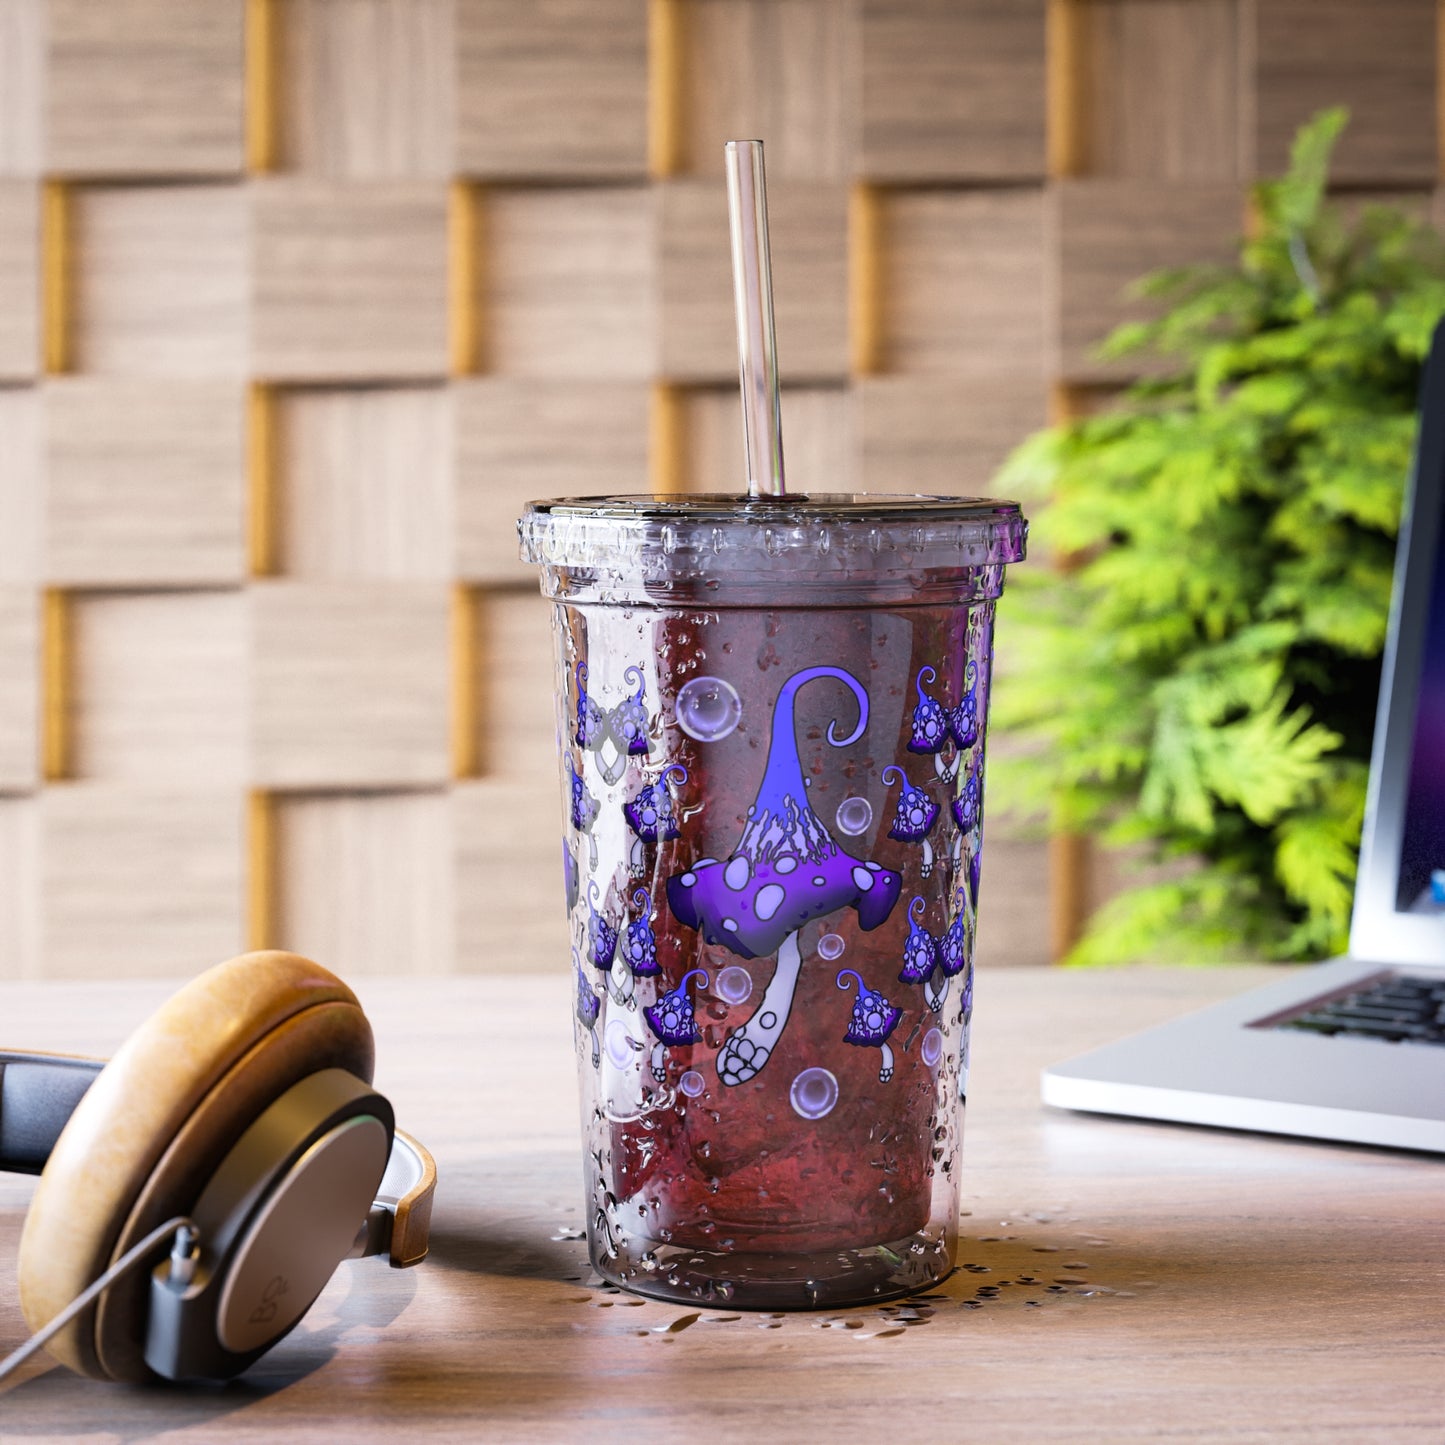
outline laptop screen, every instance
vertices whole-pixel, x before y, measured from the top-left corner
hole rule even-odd
[[[1445,964],[1445,324],[1437,328],[1422,379],[1419,428],[1401,524],[1350,939],[1351,955],[1369,962]]]
[[[1419,689],[1406,785],[1396,907],[1407,912],[1445,914],[1445,535],[1437,525],[1420,662]]]

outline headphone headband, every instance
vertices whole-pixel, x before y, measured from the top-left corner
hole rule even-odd
[[[27,1051],[0,1050],[0,1172],[39,1175],[66,1123],[105,1062],[85,1057]]]

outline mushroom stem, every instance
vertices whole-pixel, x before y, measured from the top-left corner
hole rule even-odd
[[[609,786],[614,786],[621,777],[626,768],[627,755],[619,750],[609,735],[603,742],[596,755],[602,777]]]
[[[653,1076],[659,1083],[665,1081],[666,1076],[665,1053],[664,1046],[661,1042],[657,1042],[652,1049],[650,1065]]]
[[[635,1007],[634,988],[632,975],[619,948],[609,972],[609,978],[612,986],[611,991],[614,1000],[630,1008]]]
[[[879,1081],[885,1083],[892,1079],[894,1071],[894,1056],[890,1046],[886,1041],[880,1044],[881,1060],[879,1074]]]
[[[645,865],[644,846],[640,837],[634,837],[630,847],[629,865],[632,876],[640,878],[645,875]]]
[[[950,762],[945,763],[943,752],[941,751],[934,755],[935,772],[940,780],[946,783],[951,781],[957,776],[960,760],[960,755],[956,750]]]
[[[922,842],[922,853],[921,876],[925,878],[929,877],[932,871],[934,860],[933,850],[930,842],[926,837]]]
[[[591,1042],[591,1061],[594,1069],[600,1068],[600,1046],[596,1031],[595,1024],[587,1029]]]
[[[802,962],[796,932],[788,935],[778,950],[775,971],[757,1008],[747,1022],[731,1035],[718,1058],[718,1073],[723,1085],[734,1085],[750,1081],[766,1065],[786,1025],[792,1005]]]
[[[936,975],[932,975],[924,984],[924,994],[930,1008],[935,1012],[940,1012],[948,994],[951,980],[945,975],[939,983]]]

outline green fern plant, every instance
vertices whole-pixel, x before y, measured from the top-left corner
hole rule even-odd
[[[1445,253],[1431,230],[1397,210],[1367,207],[1352,217],[1325,199],[1329,157],[1346,115],[1330,110],[1299,132],[1288,175],[1255,188],[1255,233],[1240,242],[1235,264],[1157,273],[1138,287],[1166,308],[1156,320],[1118,328],[1101,349],[1110,358],[1152,353],[1166,368],[1131,386],[1102,413],[1042,432],[1025,443],[1005,466],[997,491],[1041,498],[1034,539],[1078,563],[1071,570],[1023,569],[1012,578],[999,620],[1010,671],[995,700],[995,726],[1025,740],[1027,757],[999,760],[989,784],[993,801],[1047,815],[1055,828],[1092,834],[1175,865],[1117,897],[1097,914],[1070,962],[1318,957],[1343,946],[1347,932],[1401,495],[1410,459],[1419,373],[1434,322],[1445,310]]]

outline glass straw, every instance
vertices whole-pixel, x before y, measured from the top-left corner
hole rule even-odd
[[[785,489],[762,142],[758,140],[727,141],[725,151],[748,492],[751,497],[784,495]]]

